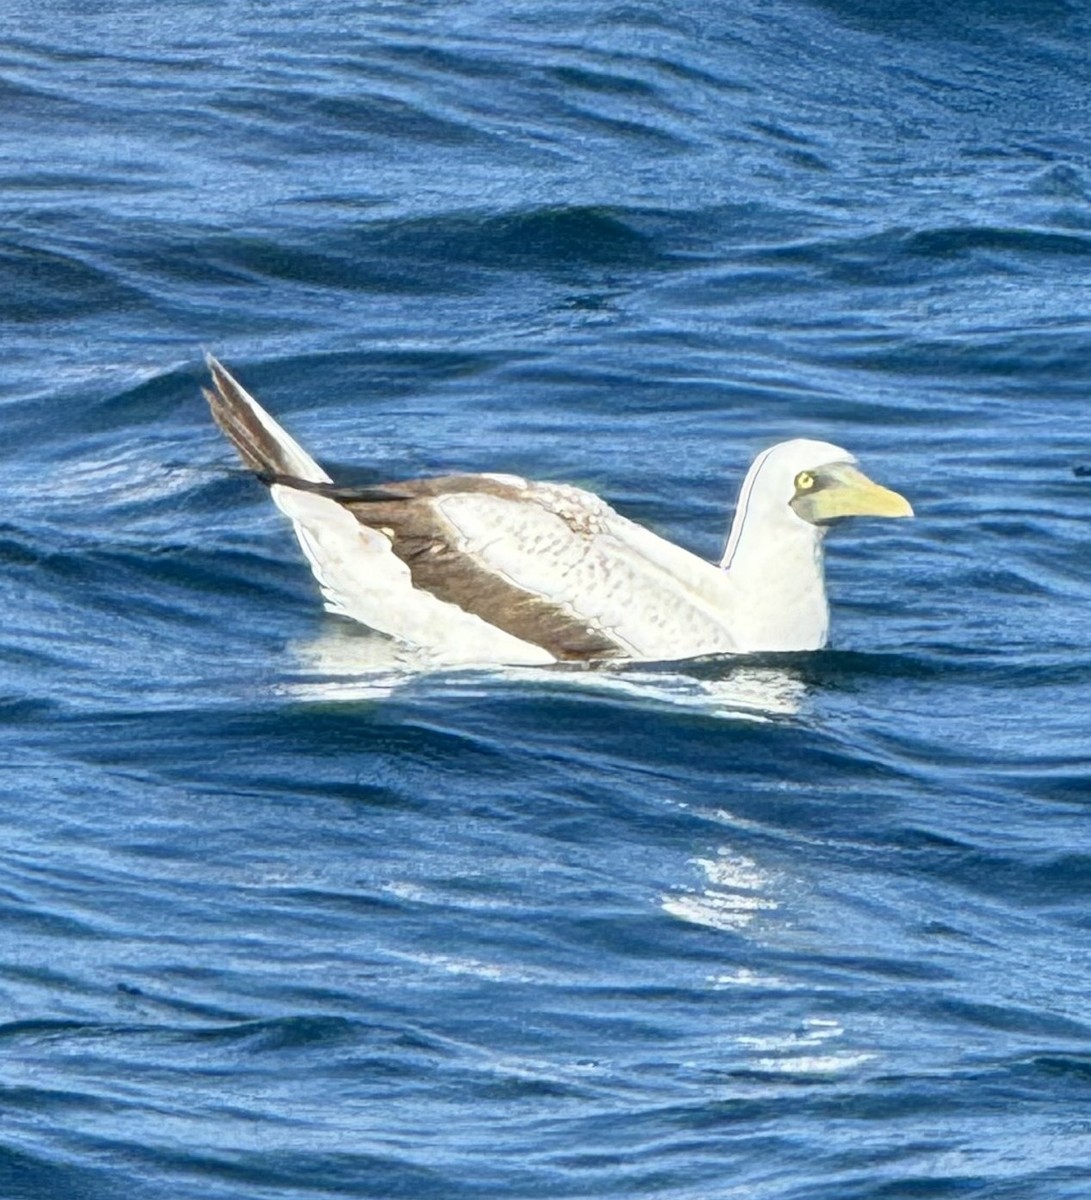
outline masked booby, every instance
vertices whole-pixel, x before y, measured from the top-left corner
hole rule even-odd
[[[329,609],[395,639],[436,665],[533,665],[576,660],[674,660],[709,654],[815,650],[826,644],[829,620],[823,568],[823,540],[830,523],[851,516],[907,517],[913,514],[907,499],[867,479],[849,452],[825,442],[794,438],[759,453],[745,477],[723,558],[716,566],[620,515],[598,497],[576,487],[499,474],[451,475],[356,488],[340,487],[215,358],[207,356],[214,389],[204,391],[215,420],[291,522]]]

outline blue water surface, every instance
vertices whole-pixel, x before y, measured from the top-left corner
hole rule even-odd
[[[12,0],[0,49],[0,491],[0,1196],[7,1200],[650,1197],[678,1200],[1082,1200],[1091,1194],[1091,479],[1075,470],[1091,465],[1091,15],[1063,0],[627,2],[176,0],[169,4]],[[199,393],[204,347],[220,355],[320,458],[351,479],[494,469],[580,484],[704,556],[717,556],[748,459],[770,441],[807,434],[842,444],[917,506],[916,522],[860,523],[829,540],[834,645],[815,655],[594,671],[452,672],[389,685],[359,676],[360,632],[325,614],[287,526],[214,428]]]

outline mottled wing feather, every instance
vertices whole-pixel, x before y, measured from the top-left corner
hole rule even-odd
[[[360,521],[389,535],[396,554],[409,567],[415,586],[482,616],[487,621],[523,640],[545,647],[558,658],[668,657],[734,649],[724,622],[729,593],[718,569],[621,517],[598,497],[573,487],[482,476],[453,477],[384,486],[379,494],[418,487],[418,498],[407,503],[356,496],[342,501]]]
[[[586,618],[577,609],[541,591],[529,589],[494,569],[488,560],[467,552],[456,529],[442,515],[442,505],[452,496],[509,496],[505,503],[516,509],[522,480],[466,476],[417,481],[358,492],[343,502],[359,521],[389,538],[395,555],[407,566],[414,587],[473,613],[512,636],[543,648],[559,660],[582,660],[615,657],[629,653],[629,646],[608,635],[599,624]],[[386,498],[406,486],[419,492],[412,501],[393,500]]]
[[[648,531],[641,530],[643,546],[633,544],[627,536],[630,525],[601,500],[578,489],[536,484],[520,503],[489,494],[443,496],[434,503],[455,531],[462,550],[518,587],[543,596],[573,612],[619,644],[634,658],[669,658],[734,649],[726,624],[726,610],[718,609],[675,572],[646,552],[646,542],[670,546]],[[675,564],[685,555],[689,574],[696,575],[695,563],[713,573],[717,569],[674,547],[678,555],[664,555]]]

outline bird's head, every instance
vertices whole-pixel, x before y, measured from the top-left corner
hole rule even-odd
[[[840,519],[853,516],[908,517],[913,515],[913,508],[903,496],[872,481],[857,467],[855,456],[833,444],[805,439],[795,439],[774,445],[756,459],[747,477],[739,505],[759,508],[768,515],[790,516],[821,529]]]
[[[796,439],[776,444],[760,454],[751,465],[740,492],[735,518],[721,565],[731,567],[745,533],[752,552],[767,553],[779,545],[803,543],[817,547],[828,527],[843,518],[856,516],[911,517],[914,511],[905,497],[870,480],[857,466],[855,457],[843,448],[829,443],[805,439]]]

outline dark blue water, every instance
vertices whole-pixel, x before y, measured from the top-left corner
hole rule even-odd
[[[1073,470],[1091,463],[1091,17],[1062,0],[590,3],[74,3],[6,4],[0,64],[0,491],[0,812],[0,1196],[17,1200],[614,1197],[771,1200],[1084,1199],[1091,1191],[1091,481]],[[444,470],[501,470],[579,483],[704,555],[718,554],[740,473],[764,444],[801,433],[841,443],[918,508],[915,523],[862,523],[830,540],[835,645],[814,656],[609,673],[447,673],[395,688],[361,686],[352,665],[361,640],[321,608],[290,531],[214,429],[199,393],[202,347],[221,355],[318,456],[372,478]]]

